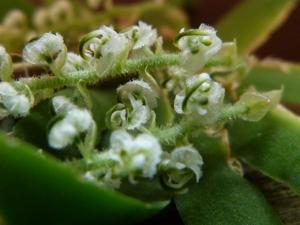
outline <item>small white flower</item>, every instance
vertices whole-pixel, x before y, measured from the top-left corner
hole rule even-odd
[[[129,40],[123,35],[116,32],[113,28],[106,26],[102,26],[98,29],[86,35],[81,39],[80,44],[80,53],[83,58],[88,58],[115,57],[127,54],[129,49]]]
[[[86,69],[88,66],[86,61],[78,55],[74,53],[68,51],[66,61],[62,69],[65,73],[67,73],[79,71]]]
[[[68,99],[62,96],[57,96],[53,98],[53,103],[54,109],[56,113],[64,115],[63,119],[54,124],[51,129],[48,136],[49,145],[54,148],[61,149],[73,143],[74,139],[82,133],[86,133],[91,129],[94,124],[93,118],[88,110],[79,108],[68,100]]]
[[[155,108],[157,105],[157,93],[153,91],[149,84],[141,80],[134,80],[129,82],[128,82],[117,89],[117,92],[123,103],[128,102],[132,99],[131,98],[144,100],[143,101],[151,108]]]
[[[189,182],[194,176],[197,183],[202,175],[202,170],[203,160],[201,156],[197,150],[192,147],[193,146],[187,145],[189,146],[184,146],[176,148],[170,154],[166,154],[160,165],[160,169],[163,173],[163,179],[166,185],[172,188],[179,189]]]
[[[0,102],[3,104],[4,108],[3,110],[5,110],[9,113],[7,114],[11,114],[15,117],[23,117],[27,115],[28,115],[31,105],[31,103],[28,97],[27,97],[23,94],[19,94],[9,83],[5,82],[1,82],[0,85]]]
[[[184,60],[183,65],[184,68],[191,73],[197,72],[199,70],[205,65],[208,60],[220,50],[222,46],[222,42],[220,38],[216,34],[216,30],[213,28],[204,24],[201,24],[198,29],[185,30],[183,29],[180,31],[176,39],[178,48],[180,49]]]
[[[174,101],[174,107],[175,111],[179,114],[187,114],[192,113],[198,115],[199,121],[202,125],[211,125],[217,122],[223,103],[225,92],[224,88],[218,83],[212,80],[207,73],[203,73],[192,77],[186,81],[186,89],[177,94]]]
[[[158,141],[156,138],[149,134],[141,134],[134,138],[125,131],[120,130],[112,133],[110,141],[111,145],[110,151],[111,151],[119,155],[123,162],[123,167],[125,167],[121,170],[127,174],[124,174],[133,177],[140,172],[142,176],[147,178],[151,178],[155,175],[157,170],[157,166],[161,159],[162,150]]]
[[[35,64],[50,65],[58,69],[62,68],[65,62],[67,50],[62,37],[60,34],[45,33],[39,38],[27,44],[23,50],[23,56],[24,60],[30,63]]]
[[[5,48],[1,46],[0,47],[0,79],[3,81],[7,81],[11,80],[11,78],[13,71],[12,60],[9,54],[7,53]]]
[[[73,125],[73,124],[68,123],[66,120],[62,120],[62,121],[57,122],[51,129],[48,136],[49,144],[52,147],[56,149],[61,149],[73,143],[74,139],[78,134],[77,130],[76,129]]]
[[[69,99],[63,96],[56,96],[52,99],[52,103],[55,113],[59,114],[60,113],[66,113],[70,111],[71,110],[75,109],[76,107]]]
[[[151,119],[151,111],[149,107],[145,105],[144,106],[140,100],[135,100],[135,102],[132,106],[132,108],[128,108],[123,104],[118,104],[114,107],[107,113],[108,121],[107,121],[109,126],[114,129],[119,129],[123,128],[124,129],[133,130],[138,129],[146,125]]]
[[[130,30],[125,33],[126,36],[133,41],[133,49],[139,49],[145,47],[150,47],[156,42],[157,38],[157,33],[156,29],[152,29],[152,26],[151,26],[144,22],[140,21],[139,21],[137,26],[133,26]]]

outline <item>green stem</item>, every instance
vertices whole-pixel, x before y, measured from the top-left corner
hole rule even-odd
[[[177,138],[182,137],[189,131],[194,128],[194,125],[193,125],[191,120],[186,119],[182,119],[179,123],[175,124],[172,125],[172,126],[160,128],[156,128],[150,131],[160,140],[160,142],[163,144],[173,144],[176,142]]]
[[[41,89],[50,88],[54,89],[61,88],[67,86],[76,86],[80,80],[81,85],[91,85],[100,82],[100,83],[108,79],[113,77],[124,76],[124,74],[130,74],[139,72],[143,71],[147,68],[159,68],[166,67],[174,65],[178,65],[180,62],[180,56],[173,54],[165,54],[163,55],[157,55],[145,58],[139,59],[130,59],[126,61],[122,67],[113,67],[106,73],[99,76],[95,70],[87,70],[76,72],[69,74],[63,74],[63,78],[58,77],[50,75],[43,75],[38,78],[23,78],[19,80],[14,82],[14,85],[27,85],[32,91],[36,91]]]
[[[235,119],[240,115],[244,113],[248,110],[248,107],[244,104],[239,104],[235,105],[231,105],[224,107],[221,113],[221,115],[219,119],[222,121],[226,121]]]

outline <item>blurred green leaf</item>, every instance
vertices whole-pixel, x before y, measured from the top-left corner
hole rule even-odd
[[[240,3],[226,15],[221,20],[217,25],[217,29],[220,35],[224,41],[231,41],[235,39],[237,40],[238,48],[240,52],[245,54],[252,52],[256,49],[269,37],[271,33],[283,23],[298,1],[296,0],[245,0]]]
[[[91,183],[85,182],[80,179],[69,169],[61,165],[56,161],[41,155],[32,147],[15,139],[8,138],[0,133],[0,208],[1,214],[10,225],[56,225],[61,224],[65,225],[128,224],[133,224],[155,214],[167,204],[167,202],[159,202],[152,204],[148,204],[109,190],[103,189]]]
[[[256,169],[276,180],[285,183],[290,187],[298,194],[300,194],[300,118],[294,115],[294,114],[282,107],[278,107],[266,116],[263,120],[256,122],[235,121],[229,128],[230,142],[233,152],[236,156]]]
[[[230,169],[225,162],[226,159],[225,148],[219,141],[213,138],[207,141],[208,137],[200,136],[195,140],[194,138],[194,144],[200,151],[204,159],[204,165],[203,176],[199,183],[192,186],[187,194],[178,196],[175,200],[176,205],[183,220],[186,225],[214,225],[218,224],[227,225],[272,225],[281,224],[280,220],[267,203],[261,193],[258,191],[244,179]]]
[[[282,99],[284,102],[295,103],[300,103],[299,89],[300,77],[300,65],[296,64],[289,63],[278,60],[270,59],[261,61],[255,62],[252,68],[246,78],[242,81],[240,90],[243,90],[252,85],[256,87],[259,91],[267,91],[277,89],[284,88]]]
[[[19,9],[26,13],[27,15],[31,15],[35,8],[33,4],[29,1],[23,0],[1,0],[0,3],[0,19],[4,19],[2,18],[11,10],[15,9]]]

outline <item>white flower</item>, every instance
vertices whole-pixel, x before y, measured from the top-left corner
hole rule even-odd
[[[204,24],[201,24],[198,29],[186,30],[182,29],[177,36],[176,40],[178,48],[181,50],[183,58],[183,67],[191,73],[197,72],[199,70],[205,65],[208,60],[220,50],[222,46],[222,42],[220,38],[216,34],[216,30],[213,28]]]
[[[112,133],[110,141],[111,145],[110,151],[114,153],[119,155],[123,162],[123,167],[121,171],[127,175],[132,178],[136,175],[140,173],[144,177],[151,178],[155,175],[157,170],[157,166],[161,159],[162,150],[158,141],[156,138],[149,134],[141,134],[134,138],[125,131],[120,130]]]
[[[0,101],[3,105],[4,107],[3,112],[7,111],[9,115],[10,114],[11,114],[15,117],[23,117],[27,115],[28,115],[31,105],[31,103],[28,97],[27,97],[23,94],[19,94],[9,83],[5,82],[1,82],[0,85]]]
[[[87,67],[88,66],[86,61],[78,55],[74,53],[68,51],[66,61],[62,69],[65,73],[67,73],[79,71],[86,69]]]
[[[0,47],[0,77],[2,81],[7,81],[11,80],[11,78],[13,71],[12,60],[9,54],[7,53],[5,48],[1,46]]]
[[[179,189],[189,182],[194,176],[197,183],[202,175],[202,170],[203,160],[201,156],[197,150],[192,147],[193,146],[187,145],[189,146],[184,146],[176,148],[170,154],[166,154],[160,165],[160,169],[163,173],[163,179],[166,185],[172,188]]]
[[[157,93],[153,91],[149,84],[141,80],[134,80],[128,82],[117,89],[117,92],[120,97],[121,101],[125,103],[130,101],[132,98],[139,99],[143,100],[147,106],[148,105],[151,108],[155,108],[157,105]]]
[[[56,33],[57,34],[49,33],[45,33],[39,38],[38,39],[28,43],[23,50],[23,56],[24,60],[30,63],[35,64],[51,65],[52,66],[56,68],[54,69],[61,69],[65,62],[67,50],[62,37],[60,34]]]
[[[74,139],[78,134],[78,133],[75,127],[67,121],[66,120],[62,120],[62,121],[57,122],[51,129],[48,136],[49,144],[52,147],[56,149],[61,149],[73,143]]]
[[[49,133],[48,137],[49,145],[56,149],[61,149],[73,143],[74,139],[82,133],[87,133],[91,129],[94,124],[93,119],[89,111],[85,109],[81,109],[74,105],[66,98],[61,96],[58,96],[53,99],[53,103],[55,111],[60,114],[64,115],[63,119],[55,123],[52,127]]]
[[[107,114],[108,120],[107,122],[109,127],[113,128],[114,129],[118,129],[122,128],[124,129],[133,130],[138,129],[144,126],[151,120],[152,116],[151,110],[148,106],[141,104],[143,103],[139,100],[134,100],[132,107],[128,108],[123,104],[120,103],[113,107]]]
[[[80,44],[80,53],[82,57],[87,58],[93,58],[110,57],[114,56],[115,57],[122,55],[127,55],[129,46],[129,40],[123,35],[116,32],[113,28],[106,26],[102,26],[98,29],[86,35],[81,39]]]
[[[125,33],[126,36],[133,41],[133,49],[139,49],[145,47],[150,47],[156,42],[157,38],[157,33],[156,29],[152,29],[152,26],[151,26],[144,22],[140,21],[139,21],[137,26],[133,26],[130,30]]]
[[[69,99],[63,96],[56,96],[52,99],[52,103],[55,113],[66,113],[71,110],[75,109],[76,107]]]
[[[198,115],[199,121],[202,125],[210,125],[214,124],[218,120],[223,103],[225,92],[224,88],[218,83],[212,80],[207,73],[203,73],[192,77],[186,81],[186,89],[177,94],[174,101],[174,107],[175,111],[179,114],[190,114],[190,113]]]

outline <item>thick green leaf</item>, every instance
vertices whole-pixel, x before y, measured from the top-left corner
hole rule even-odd
[[[152,204],[147,204],[112,191],[100,188],[91,183],[85,182],[80,179],[69,169],[61,165],[55,160],[41,156],[29,145],[7,137],[0,134],[0,213],[9,225],[65,225],[128,224],[133,224],[155,214],[167,204],[167,202],[160,202]]]
[[[27,0],[28,1],[24,0],[1,0],[0,3],[0,19],[2,19],[6,14],[8,12],[11,10],[15,9],[19,9],[26,13],[28,15],[30,15],[34,10],[34,5]]]
[[[176,205],[183,220],[186,225],[214,225],[218,224],[227,225],[272,225],[281,224],[279,218],[273,213],[272,209],[267,203],[261,193],[258,191],[244,179],[234,172],[226,165],[225,160],[226,155],[224,147],[216,140],[211,140],[207,141],[202,135],[198,140],[194,141],[194,145],[200,150],[204,159],[204,175],[200,182],[190,187],[187,194],[179,196],[175,199]]]
[[[241,90],[244,90],[251,85],[255,86],[258,90],[265,91],[277,89],[284,88],[282,99],[284,102],[293,103],[300,103],[299,89],[300,77],[300,65],[296,64],[288,63],[277,60],[268,59],[261,62],[254,63],[254,65],[247,76],[242,82],[241,86]]]
[[[298,194],[300,194],[300,119],[290,112],[282,107],[279,107],[270,113],[262,120],[258,122],[252,122],[236,121],[229,127],[230,141],[232,148],[234,154],[241,159],[263,173],[278,181],[285,183],[290,187]]]
[[[287,17],[298,1],[294,0],[244,0],[231,11],[218,23],[217,28],[221,37],[222,37],[224,41],[231,41],[236,39],[238,44],[238,48],[241,53],[247,53],[252,52],[262,44],[278,26],[284,22]]]

